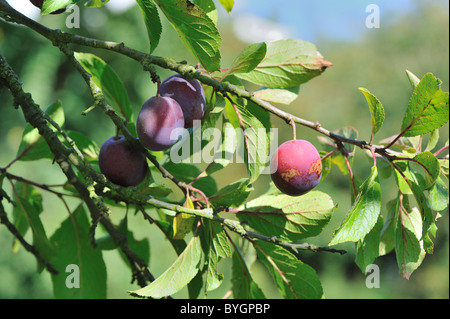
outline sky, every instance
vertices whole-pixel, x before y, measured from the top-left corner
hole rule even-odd
[[[251,43],[255,42],[275,40],[292,37],[315,42],[318,37],[323,37],[340,41],[348,41],[357,40],[367,29],[365,22],[370,13],[366,12],[367,5],[376,4],[380,11],[380,27],[390,23],[389,19],[395,18],[395,13],[404,13],[415,8],[414,0],[311,0],[236,0],[231,15],[226,14],[223,8],[219,8],[220,18],[232,20],[236,34],[242,41]],[[38,18],[39,10],[29,5],[29,0],[8,0],[9,3],[26,14],[34,18]],[[136,4],[136,0],[110,0],[105,6],[116,13],[127,9]],[[448,4],[448,0],[428,0],[442,2]],[[220,6],[219,2],[215,0],[216,6]]]

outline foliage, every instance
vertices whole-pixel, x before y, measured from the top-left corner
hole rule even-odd
[[[289,104],[297,97],[300,86],[320,75],[332,64],[324,59],[313,43],[295,39],[252,44],[242,50],[227,68],[221,68],[221,39],[217,26],[217,12],[213,1],[158,0],[137,0],[148,34],[149,54],[156,49],[160,41],[163,17],[168,20],[188,50],[199,63],[198,68],[134,50],[121,43],[106,42],[49,29],[22,16],[0,0],[0,17],[7,22],[15,22],[27,26],[53,42],[85,80],[96,108],[101,108],[128,140],[147,155],[152,173],[170,179],[185,194],[182,201],[176,203],[167,197],[172,191],[149,176],[139,187],[125,188],[109,183],[98,171],[98,147],[91,137],[65,127],[64,101],[55,101],[44,112],[23,89],[19,79],[4,57],[0,56],[1,84],[9,89],[28,122],[15,158],[0,170],[0,220],[22,245],[37,258],[39,273],[45,269],[51,273],[55,298],[93,298],[106,296],[106,270],[101,251],[118,249],[141,288],[129,292],[134,296],[159,298],[168,297],[187,286],[191,298],[215,289],[227,279],[233,283],[232,291],[234,298],[264,298],[265,293],[253,279],[243,250],[254,252],[271,276],[283,298],[322,298],[324,293],[320,279],[312,267],[302,262],[300,252],[306,250],[345,253],[335,248],[310,245],[303,240],[322,234],[336,207],[332,194],[314,191],[300,197],[290,197],[272,189],[257,198],[247,200],[255,184],[267,168],[271,152],[269,145],[273,141],[270,113],[284,120],[295,129],[296,124],[307,127],[321,135],[324,166],[350,176],[352,207],[332,237],[329,246],[347,242],[355,242],[356,263],[363,273],[376,258],[395,251],[400,276],[407,278],[419,267],[426,255],[433,252],[438,220],[448,208],[448,154],[448,142],[437,151],[440,128],[449,121],[448,93],[442,91],[440,80],[428,72],[421,79],[407,70],[407,79],[412,83],[412,93],[397,134],[376,144],[372,142],[385,121],[385,110],[380,100],[366,88],[360,88],[368,104],[372,127],[370,141],[359,140],[355,128],[347,127],[331,132],[316,122],[310,122],[277,108],[273,104]],[[92,53],[73,52],[71,44],[97,49],[105,49],[138,61],[157,84],[160,80],[155,65],[203,82],[209,108],[201,128],[188,134],[175,148],[195,147],[195,140],[207,135],[208,129],[218,128],[223,137],[216,148],[201,140],[199,152],[214,152],[214,157],[203,171],[194,166],[197,154],[190,151],[186,163],[175,163],[170,152],[147,152],[135,138],[135,118],[127,91],[120,77],[106,61]],[[125,205],[158,227],[171,243],[178,257],[160,276],[154,278],[148,265],[148,240],[136,240],[126,217],[116,226],[108,217],[109,207]],[[18,161],[34,161],[48,158],[58,164],[67,181],[62,187],[41,184],[13,174],[7,170]],[[232,160],[224,154],[238,154],[240,150],[227,129],[232,129],[242,136],[242,158],[249,176],[218,190],[213,175],[228,166]],[[48,191],[60,198],[67,209],[68,217],[52,235],[48,236],[39,217],[43,209],[41,191]],[[395,179],[399,190],[388,206],[386,218],[381,215],[383,194],[380,184],[380,175]],[[373,165],[362,183],[353,171],[355,151],[364,151]],[[71,263],[80,267],[80,289],[67,289],[65,267]],[[46,14],[80,1],[76,0],[45,0],[42,13]],[[219,261],[229,258],[233,267],[231,278],[225,278],[218,270]],[[12,222],[5,212],[2,200],[14,206]],[[67,197],[74,197],[80,203],[74,211],[68,209]],[[233,1],[219,1],[228,12],[232,9]],[[254,94],[244,89],[249,84],[261,87]],[[10,195],[2,188],[7,180],[14,192]],[[150,216],[145,210],[158,207],[158,216]],[[99,226],[108,233],[104,238],[95,234]],[[88,6],[101,6],[108,1],[89,1]],[[23,239],[27,232],[32,233],[32,245]],[[245,244],[237,243],[240,236]]]

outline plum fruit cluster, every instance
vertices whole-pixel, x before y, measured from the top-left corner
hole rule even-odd
[[[184,128],[190,128],[194,126],[194,121],[199,121],[204,117],[206,105],[204,92],[202,86],[198,80],[184,78],[178,73],[167,78],[161,83],[160,90],[160,95],[170,97],[179,103],[184,115]]]
[[[158,96],[151,98],[145,102],[138,116],[136,125],[137,133],[142,144],[148,149],[152,151],[160,151],[169,149],[180,137],[184,128],[192,128],[195,120],[200,120],[204,117],[206,101],[203,89],[199,81],[195,79],[188,79],[176,74],[167,78],[161,83]]]
[[[280,145],[273,156],[271,163],[271,178],[278,189],[285,194],[293,196],[299,196],[308,192],[319,184],[322,174],[322,162],[319,154],[316,148],[309,142],[305,140],[290,140]]]
[[[32,4],[40,9],[42,9],[43,4],[44,0],[30,0],[30,1]],[[52,14],[60,14],[65,12],[65,9],[61,9],[57,10],[53,12],[50,13]]]
[[[150,98],[143,105],[139,113],[136,123],[136,130],[140,143],[150,151],[160,151],[167,150],[177,142],[185,128],[192,128],[195,120],[200,120],[204,117],[206,101],[201,83],[194,79],[187,79],[178,74],[169,77],[161,83],[158,95]],[[102,145],[99,155],[99,165],[102,173],[111,182],[125,187],[138,185],[143,181],[148,171],[148,167],[146,157],[141,151],[131,148],[121,134],[110,138]]]
[[[110,138],[103,143],[99,153],[99,165],[101,173],[112,183],[126,187],[131,186],[136,186],[142,182],[146,176],[148,169],[146,156],[140,151],[135,149],[128,145],[123,135],[118,135]]]
[[[168,149],[176,143],[182,134],[183,130],[194,126],[194,121],[199,121],[203,119],[206,105],[204,92],[200,83],[195,79],[188,79],[176,74],[167,78],[161,83],[157,96],[152,97],[144,103],[139,113],[136,123],[136,130],[141,144],[150,151],[163,151]],[[305,140],[291,140],[280,145],[272,158],[271,167],[271,178],[278,189],[285,194],[293,196],[299,196],[308,192],[319,184],[322,174],[322,161],[316,148],[309,142]],[[101,171],[107,179],[116,184],[123,186],[135,186],[143,181],[148,171],[148,167],[146,157],[141,151],[130,148],[122,134],[110,138],[102,145],[99,156],[99,165]]]

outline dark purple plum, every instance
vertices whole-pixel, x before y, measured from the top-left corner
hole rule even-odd
[[[161,96],[167,96],[172,98],[178,102],[183,112],[185,120],[184,128],[189,128],[194,126],[193,120],[202,120],[206,108],[206,104],[204,92],[202,86],[198,80],[194,79],[188,79],[183,77],[179,74],[174,75],[170,76],[163,81],[160,86],[159,92]]]
[[[148,149],[154,151],[160,151],[169,149],[180,137],[184,128],[184,118],[182,110],[179,104],[173,99],[169,97],[153,97],[145,102],[138,116],[136,126],[138,135],[141,143]]]
[[[141,151],[131,148],[127,143],[123,135],[117,135],[119,136],[114,136],[105,141],[100,150],[99,155],[99,164],[100,170],[107,179],[113,183],[119,185],[126,187],[131,186],[135,186],[141,183],[144,179],[148,171],[148,166],[146,156]]]
[[[30,1],[32,4],[40,9],[42,9],[43,4],[44,0],[30,0]],[[61,9],[57,10],[53,12],[50,13],[52,14],[60,14],[65,12],[65,9]]]
[[[319,154],[316,148],[309,142],[305,140],[291,140],[280,145],[273,157],[271,164],[271,176],[274,183],[279,190],[285,194],[293,196],[299,196],[308,192],[319,184],[322,174],[322,162]]]

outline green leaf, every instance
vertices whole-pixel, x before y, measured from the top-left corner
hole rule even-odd
[[[95,55],[88,53],[75,52],[74,55],[77,60],[92,77],[93,82],[97,85],[104,95],[107,103],[110,105],[124,117],[130,125],[134,125],[133,113],[129,97],[125,87],[120,79],[113,69],[104,61]],[[130,133],[134,134],[136,132],[130,127]]]
[[[21,161],[32,161],[42,159],[54,159],[54,154],[50,150],[50,149],[43,137],[41,137],[37,128],[33,128],[30,124],[27,124],[22,135],[22,139],[16,156],[22,155],[20,158]],[[61,102],[62,101],[57,101],[46,108],[45,113],[61,127],[63,127],[65,122],[65,117]],[[57,131],[53,126],[49,125],[52,130]],[[26,152],[23,154],[21,153]]]
[[[79,132],[75,131],[66,130],[66,134],[71,138],[76,145],[77,147],[85,157],[85,158],[90,160],[94,160],[98,159],[99,150],[100,150],[99,146],[92,140],[90,138]]]
[[[432,151],[436,146],[439,141],[439,135],[440,137],[439,130],[440,129],[437,129],[430,133],[428,142],[425,151]]]
[[[108,0],[92,0],[88,1],[85,5],[85,6],[90,7],[101,7],[110,1]]]
[[[52,275],[53,289],[54,297],[65,299],[106,298],[107,285],[106,282],[107,276],[106,269],[101,250],[92,247],[89,234],[90,224],[83,206],[79,205],[71,215],[63,222],[50,239],[56,250],[56,254],[51,262],[59,272],[58,275]],[[78,280],[79,288],[71,288],[67,286],[68,282],[75,284]],[[67,267],[73,265],[75,270],[69,271]]]
[[[414,270],[419,267],[425,255],[421,241],[418,239],[422,237],[422,220],[420,212],[415,207],[409,213],[404,208],[399,210],[396,226],[395,239],[395,250],[400,273],[402,277],[409,279]]]
[[[198,177],[202,172],[199,168],[192,164],[180,163],[174,163],[169,161],[163,165],[173,176],[182,181],[186,183],[190,183],[194,179]],[[206,196],[211,196],[217,192],[217,188],[216,181],[210,176],[206,176],[198,179],[192,185],[196,188],[200,189],[204,192]]]
[[[14,224],[22,236],[24,236],[30,228],[31,229],[32,235],[33,245],[37,252],[44,260],[49,261],[54,254],[55,253],[54,248],[47,237],[45,229],[40,218],[40,214],[43,212],[42,197],[38,190],[29,184],[15,183],[16,192],[13,199],[17,205],[13,208]],[[19,247],[19,242],[14,240],[13,251],[16,252]],[[40,272],[45,268],[38,260],[38,271]]]
[[[448,187],[444,181],[439,177],[433,187],[429,190],[429,194],[427,198],[427,204],[432,210],[440,212],[448,208],[449,204],[449,191]]]
[[[236,247],[232,257],[232,283],[233,297],[236,299],[265,299],[264,294],[252,277],[250,271],[244,258],[239,248]]]
[[[373,264],[374,260],[379,256],[380,248],[380,237],[383,225],[383,220],[381,216],[379,216],[376,224],[366,236],[362,239],[357,242],[356,251],[356,258],[355,262],[364,274],[368,265]]]
[[[196,219],[196,216],[184,213],[177,213],[173,221],[173,239],[180,240],[180,239],[184,239],[185,235],[192,231],[192,227]],[[192,201],[189,196],[187,198],[184,207],[191,209],[195,209],[195,208]]]
[[[323,159],[328,153],[329,152],[323,151],[319,151],[319,153],[322,159],[322,171],[321,181],[322,183],[327,176],[328,176],[331,171],[331,156],[326,157],[328,158]]]
[[[255,97],[266,101],[272,103],[277,103],[287,105],[291,104],[295,100],[297,99],[299,90],[299,86],[295,86],[297,87],[282,89],[277,89],[265,88],[258,90],[254,92]]]
[[[207,174],[211,174],[224,168],[233,160],[233,154],[235,153],[237,145],[236,132],[232,124],[225,118],[223,118],[222,131],[222,138],[221,143],[216,150],[213,160],[206,169]]]
[[[215,206],[237,207],[245,202],[253,188],[249,184],[249,179],[245,178],[226,186],[220,190],[215,194],[209,198],[210,202]]]
[[[44,16],[45,15],[49,14],[59,9],[63,9],[72,4],[75,4],[81,0],[44,0],[43,3],[41,12]]]
[[[286,195],[270,195],[262,196],[249,202],[239,209],[237,216],[241,221],[248,222],[249,226],[265,236],[276,236],[285,240],[294,241],[318,235],[328,223],[331,218],[335,206],[332,200],[327,194],[316,191],[312,191],[300,197],[293,197]]]
[[[138,290],[130,291],[131,294],[146,297],[160,298],[171,295],[177,292],[187,285],[195,276],[199,269],[202,256],[202,249],[200,240],[198,236],[194,236],[191,240],[185,250],[181,253],[173,264],[160,276],[157,279],[147,286]]]
[[[411,71],[407,70],[406,69],[407,76],[414,90],[417,87],[420,82],[420,79],[414,74]]]
[[[406,131],[402,136],[410,137],[429,133],[444,125],[449,119],[449,93],[441,91],[441,81],[435,77],[431,73],[427,73],[422,79],[415,89],[410,99],[407,110],[402,123],[401,132]]]
[[[314,269],[298,260],[295,256],[282,247],[269,243],[257,240],[254,244],[258,257],[272,276],[276,284],[279,291],[284,298],[289,299],[319,299],[323,297],[323,289],[319,278]]]
[[[205,11],[209,18],[213,21],[215,25],[217,25],[218,19],[218,14],[213,0],[193,0],[190,2],[192,2],[198,6]]]
[[[220,69],[220,56],[221,38],[216,26],[203,9],[187,0],[154,0],[160,8],[176,31],[184,44],[205,69],[210,72]]]
[[[261,122],[258,118],[247,109],[237,105],[237,109],[243,124],[244,158],[250,177],[249,183],[251,184],[256,181],[265,167],[269,162],[269,151],[270,143],[269,136],[266,131],[266,127]]]
[[[206,291],[210,291],[216,289],[222,284],[224,278],[223,274],[218,271],[218,264],[221,257],[231,257],[231,249],[228,242],[228,239],[223,229],[220,224],[212,221],[204,221],[203,235],[202,240],[203,248],[204,252],[207,257],[206,261],[207,265],[206,287]]]
[[[220,224],[215,222],[211,222],[211,229],[213,233],[212,236],[213,246],[218,256],[224,258],[231,257],[232,253],[228,238],[225,232]]]
[[[140,8],[143,15],[150,43],[150,54],[155,50],[159,43],[162,30],[162,26],[157,8],[153,0],[136,0]]]
[[[234,0],[219,0],[219,1],[228,13],[230,13],[231,12],[234,5]]]
[[[255,69],[265,56],[266,55],[267,47],[266,43],[262,42],[260,43],[255,43],[248,46],[243,50],[239,54],[233,62],[226,74],[247,73]]]
[[[395,234],[396,220],[397,212],[399,208],[399,198],[397,197],[387,203],[387,214],[380,236],[380,242],[379,255],[382,256],[387,254],[393,250],[395,246]]]
[[[266,56],[253,71],[245,74],[239,74],[238,76],[243,79],[262,86],[266,86],[270,88],[286,88],[295,87],[310,80],[319,75],[328,67],[332,65],[330,62],[324,60],[320,53],[317,50],[314,44],[306,41],[294,39],[282,40],[267,43],[267,49]]]
[[[380,101],[371,93],[366,89],[364,88],[359,88],[359,89],[364,95],[368,103],[370,110],[372,121],[372,131],[371,140],[372,140],[374,135],[378,132],[382,125],[384,121],[385,115],[384,109]]]
[[[376,224],[381,208],[381,188],[378,179],[378,173],[377,168],[375,165],[372,169],[371,174],[361,186],[359,193],[351,209],[351,210],[342,224],[336,231],[329,245],[335,245],[339,243],[350,241],[355,242],[359,241],[367,235]]]
[[[425,171],[425,178],[421,179],[421,183],[420,185],[422,189],[428,189],[433,186],[439,176],[440,172],[440,166],[438,160],[431,152],[428,151],[417,154],[413,159],[415,162],[410,162],[410,167],[416,162],[420,164],[421,168]]]

